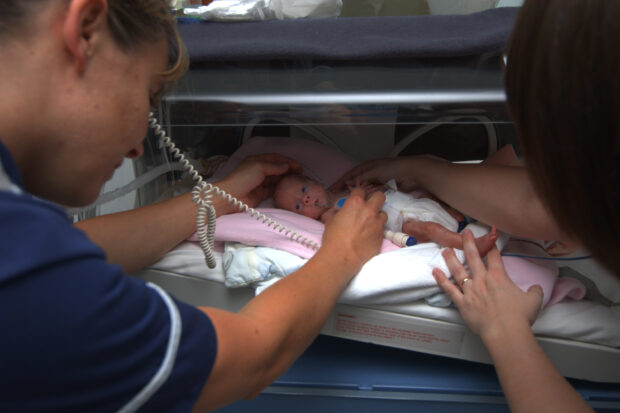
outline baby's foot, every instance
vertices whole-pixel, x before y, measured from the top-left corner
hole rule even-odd
[[[491,228],[490,232],[480,237],[475,239],[475,242],[479,252],[480,256],[483,257],[493,248],[498,237],[496,227],[494,224]]]

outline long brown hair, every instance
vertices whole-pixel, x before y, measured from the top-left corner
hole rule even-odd
[[[537,191],[559,224],[566,233],[581,241],[593,256],[620,277],[620,78],[618,72],[620,53],[616,43],[620,36],[620,25],[617,20],[620,15],[620,1],[598,0],[528,0],[522,7],[510,40],[505,81],[509,107],[514,119],[528,169]]]

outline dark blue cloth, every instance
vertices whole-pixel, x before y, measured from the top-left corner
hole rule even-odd
[[[200,61],[239,61],[281,59],[322,59],[338,61],[371,61],[380,62],[387,59],[448,58],[500,53],[504,50],[519,8],[505,7],[464,15],[431,15],[374,17],[322,18],[274,20],[252,22],[204,22],[200,24],[180,24],[179,29],[193,62]]]
[[[171,324],[168,307],[157,292],[141,280],[124,274],[120,267],[106,263],[104,252],[71,224],[61,208],[25,193],[21,194],[0,189],[0,326],[2,333],[0,341],[0,412],[67,412],[71,411],[108,412],[118,410],[142,390],[161,366],[169,340]],[[190,412],[213,367],[217,345],[214,328],[208,317],[196,308],[175,300],[182,322],[182,334],[173,370],[163,385],[143,407],[143,411]],[[4,145],[0,141],[0,162],[12,182],[21,186],[19,171]]]
[[[458,227],[457,232],[459,233],[463,231],[467,225],[468,225],[469,221],[466,217],[464,220],[458,222]]]

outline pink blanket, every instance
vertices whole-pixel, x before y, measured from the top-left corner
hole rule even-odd
[[[532,285],[540,285],[544,292],[543,306],[550,306],[565,299],[580,300],[585,296],[586,290],[582,283],[573,278],[563,277],[558,277],[558,267],[556,261],[544,259],[550,257],[539,247],[530,241],[514,239],[510,240],[502,251],[504,264],[507,272],[511,278],[523,291],[527,291]],[[543,258],[543,259],[523,258],[517,255]]]
[[[245,213],[240,213],[222,216],[217,219],[215,241],[232,241],[241,242],[248,245],[264,246],[279,249],[307,259],[315,253],[313,249],[294,241],[283,232],[277,232],[271,227]],[[319,244],[324,230],[324,224],[319,221],[285,210],[274,208],[259,208],[258,210],[282,225]],[[381,252],[385,252],[394,250],[399,248],[388,240],[384,240],[382,245]]]

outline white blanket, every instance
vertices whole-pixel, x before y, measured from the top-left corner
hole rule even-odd
[[[378,255],[369,260],[358,274],[349,284],[339,299],[341,303],[368,305],[402,304],[426,298],[441,291],[431,273],[434,268],[439,268],[449,275],[449,271],[441,254],[442,248],[434,243],[423,243],[411,247],[395,249]],[[224,257],[224,264],[226,284],[230,286],[255,285],[257,295],[274,283],[303,265],[307,260],[289,253],[274,249],[262,247],[254,248],[237,244],[227,245]],[[488,228],[479,224],[469,224],[468,227],[477,237],[488,232]],[[464,252],[455,249],[458,259],[464,262]],[[501,235],[499,243],[502,247],[506,237]]]

